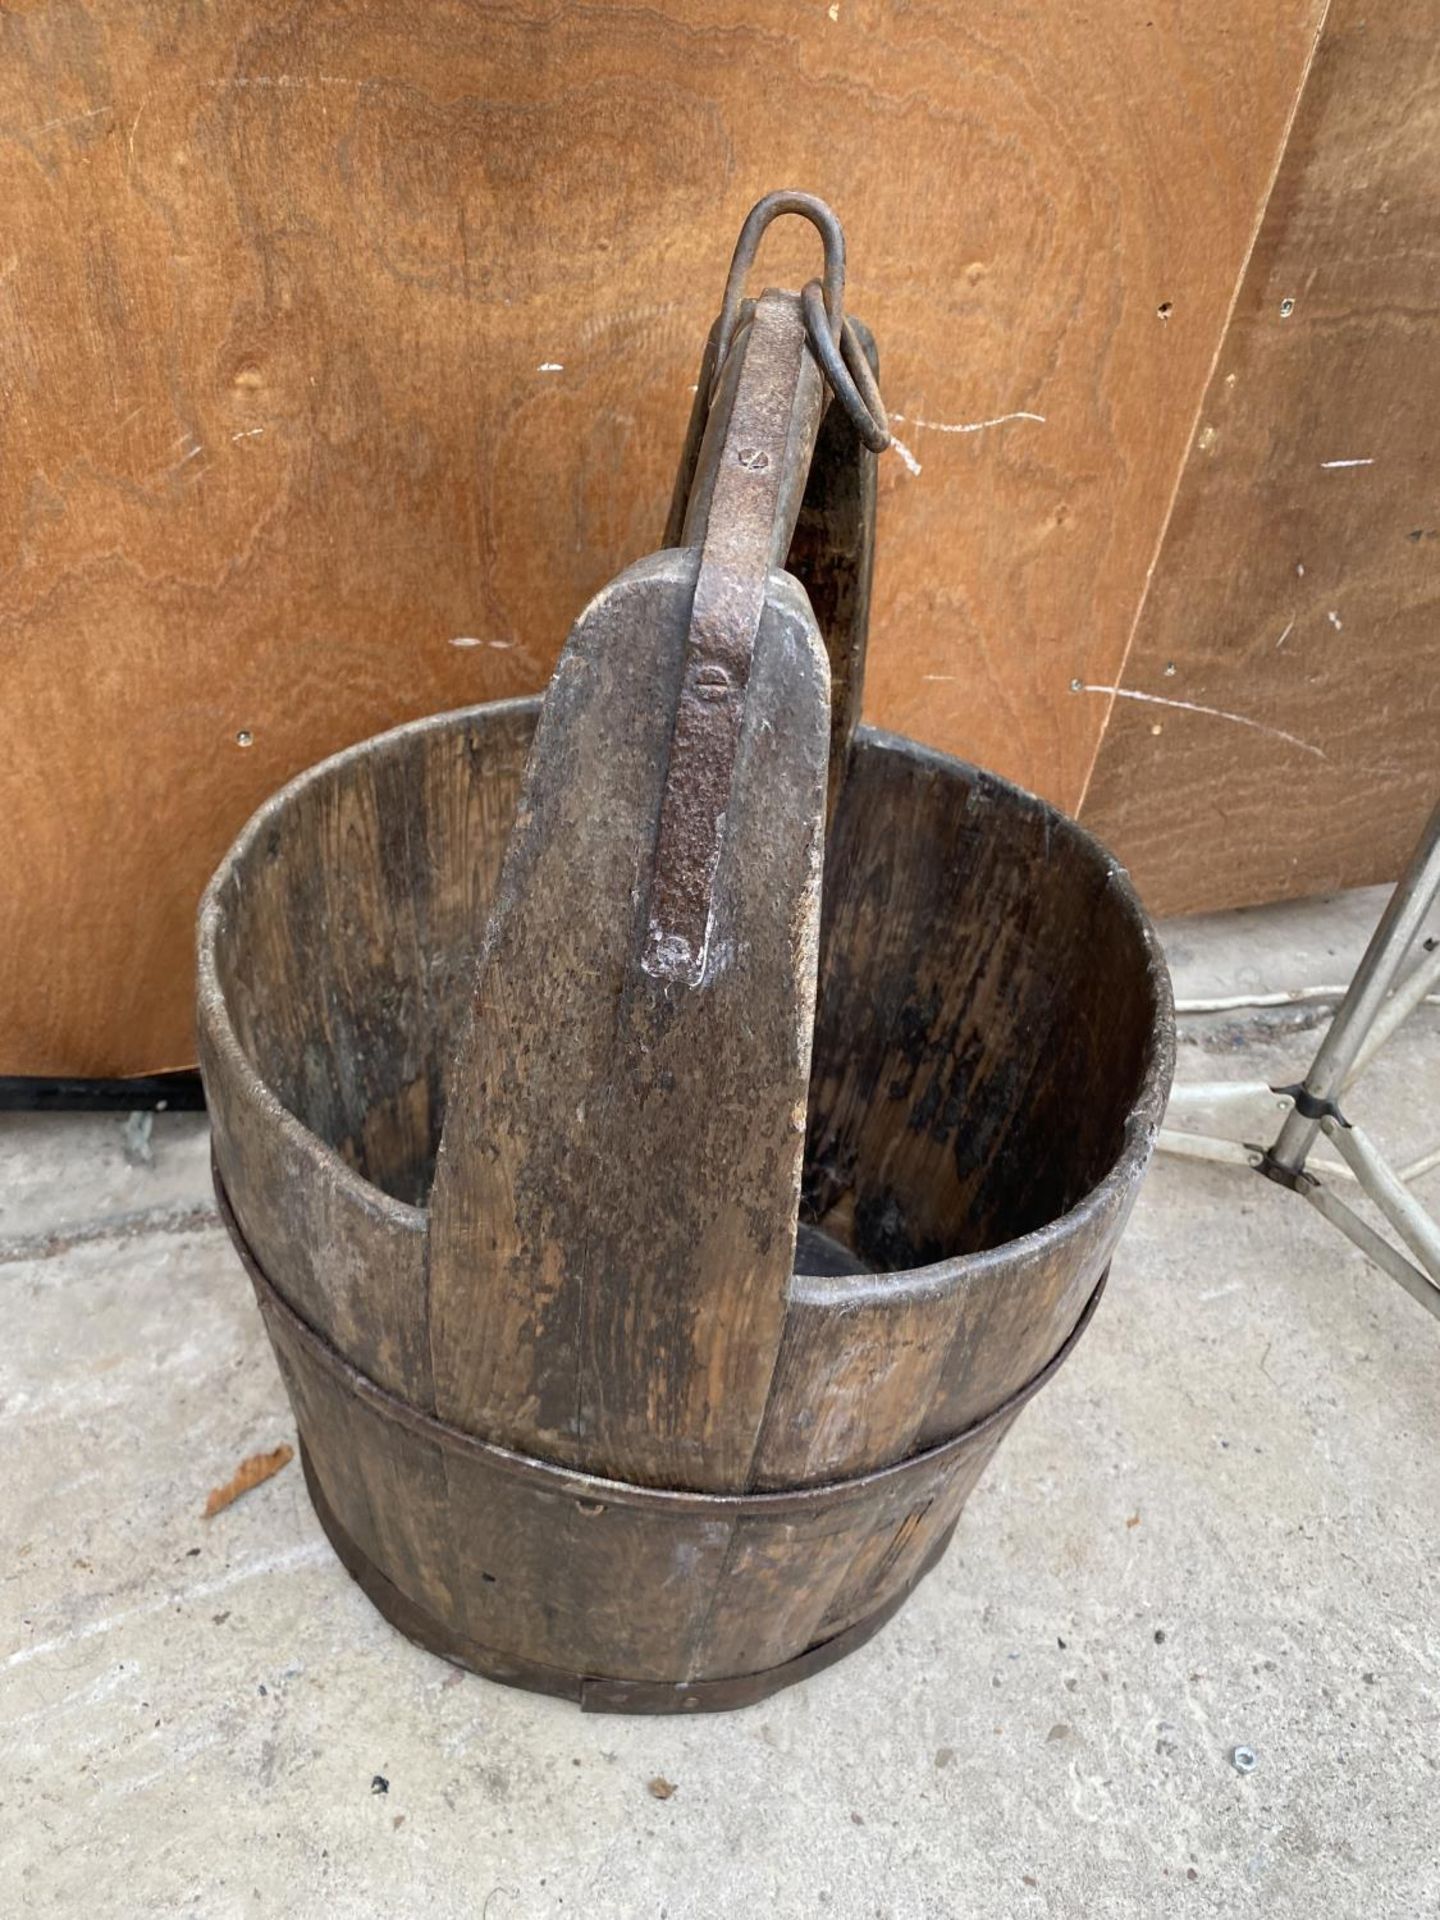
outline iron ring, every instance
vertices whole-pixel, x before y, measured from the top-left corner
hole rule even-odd
[[[873,373],[852,323],[846,316],[839,329],[839,342],[831,325],[819,282],[813,280],[804,287],[801,297],[809,344],[835,396],[855,426],[864,444],[874,452],[883,452],[892,444],[888,417]]]

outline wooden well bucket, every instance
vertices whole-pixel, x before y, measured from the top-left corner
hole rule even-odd
[[[1073,822],[1004,781],[906,741],[860,729],[827,841],[802,1240],[749,1484],[727,1493],[625,1483],[581,1464],[528,1457],[437,1417],[427,1291],[427,1211],[449,1069],[540,703],[517,701],[440,715],[356,746],[297,778],[252,818],[206,892],[200,919],[199,1033],[222,1209],[251,1277],[294,1408],[313,1504],[341,1559],[379,1608],[411,1638],[476,1671],[603,1709],[659,1711],[745,1705],[835,1659],[875,1631],[944,1551],[965,1499],[1022,1405],[1066,1357],[1093,1311],[1149,1154],[1168,1088],[1174,1039],[1166,967],[1122,869]]]

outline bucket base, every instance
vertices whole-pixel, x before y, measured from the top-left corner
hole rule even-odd
[[[411,1600],[360,1549],[330,1508],[302,1439],[299,1449],[308,1492],[317,1516],[340,1561],[380,1613],[401,1633],[428,1651],[491,1680],[576,1702],[583,1711],[641,1714],[723,1711],[751,1706],[831,1665],[868,1641],[899,1610],[919,1582],[942,1558],[955,1528],[948,1529],[910,1580],[869,1616],[783,1664],[761,1672],[677,1683],[576,1674],[501,1653],[458,1633]]]

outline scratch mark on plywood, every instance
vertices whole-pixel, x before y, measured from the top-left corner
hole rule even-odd
[[[919,476],[922,471],[922,465],[909,448],[892,432],[891,443],[894,449],[909,472],[914,476]]]
[[[1323,470],[1366,467],[1376,464],[1373,456],[1364,458],[1348,458],[1323,461],[1319,464]]]
[[[1320,747],[1288,732],[1245,715],[1198,703],[1148,694],[1140,691],[1116,686],[1093,684],[1077,680],[1071,682],[1073,691],[1097,694],[1151,704],[1217,718],[1252,729],[1285,742],[1325,762],[1329,758]]]
[[[370,83],[364,78],[329,74],[300,75],[288,74],[232,76],[213,80],[208,83],[217,90],[272,89],[304,89],[312,87],[330,87],[361,88]]]
[[[107,104],[102,106],[76,114],[54,118],[30,130],[25,137],[36,138],[48,132],[73,125],[77,125],[113,111],[113,105]]]
[[[1047,417],[1031,411],[1015,410],[998,416],[967,423],[941,423],[916,416],[894,415],[894,419],[924,430],[948,434],[970,434],[986,430],[1012,421],[1023,420],[1044,424]]]

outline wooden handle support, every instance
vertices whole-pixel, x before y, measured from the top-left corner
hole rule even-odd
[[[437,1413],[466,1430],[535,1455],[643,1484],[732,1491],[748,1485],[781,1337],[793,1262],[813,1025],[830,718],[828,662],[808,600],[781,567],[800,513],[824,399],[798,296],[770,291],[739,319],[694,456],[682,547],[642,561],[602,592],[573,628],[547,695],[480,960],[470,1020],[454,1064],[429,1216],[428,1285]]]
[[[848,411],[833,402],[825,409],[803,498],[783,566],[805,589],[825,644],[830,667],[832,718],[827,823],[833,820],[862,706],[874,562],[878,462]],[[666,548],[682,547],[695,523],[696,501],[705,502],[714,474],[700,471],[700,452],[709,418],[720,321],[716,321],[707,340],[695,388],[695,398],[674,486],[664,540]],[[879,377],[879,356],[874,337],[861,320],[848,317],[875,380]],[[740,310],[739,326],[749,324],[753,302]]]

